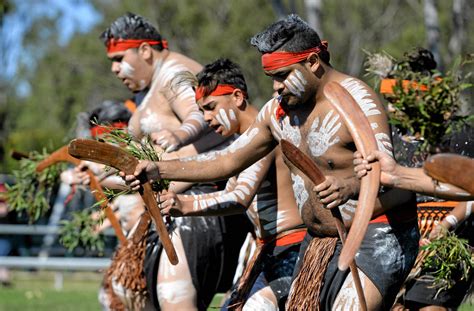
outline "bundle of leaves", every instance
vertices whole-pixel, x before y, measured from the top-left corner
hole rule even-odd
[[[426,275],[433,277],[434,281],[433,286],[438,289],[436,296],[442,291],[452,288],[457,282],[468,279],[474,268],[474,263],[472,250],[469,245],[467,240],[461,239],[454,233],[444,230],[440,236],[429,244],[422,247],[422,250],[429,252],[423,263],[422,269],[426,271]]]
[[[138,140],[125,129],[119,129],[110,127],[106,134],[101,137],[101,140],[121,147],[124,150],[136,158],[140,160],[159,161],[161,160],[161,153],[158,153],[155,149],[151,137],[148,135],[144,137],[140,140]],[[152,185],[153,190],[157,192],[168,189],[170,181],[164,179],[162,180],[153,182]]]
[[[73,251],[76,247],[81,247],[85,249],[96,250],[100,252],[104,250],[104,236],[96,231],[97,227],[103,222],[103,215],[96,219],[97,218],[92,217],[92,209],[85,209],[81,211],[71,213],[71,219],[61,221],[62,226],[59,233],[61,237],[60,241],[69,251]]]
[[[38,163],[50,155],[45,150],[41,153],[35,151],[30,153],[28,157],[24,158],[19,161],[19,169],[12,171],[15,180],[15,184],[7,187],[7,199],[10,209],[17,212],[21,215],[26,214],[31,224],[42,216],[46,214],[50,207],[49,201],[56,185],[60,174],[65,168],[66,164],[59,164],[51,166],[38,173],[36,170]]]
[[[463,116],[456,114],[462,104],[460,97],[462,91],[472,86],[468,81],[470,73],[463,75],[462,70],[466,64],[473,62],[472,55],[464,59],[458,58],[450,71],[443,75],[435,69],[436,64],[431,53],[424,49],[417,49],[405,55],[405,59],[398,61],[386,53],[382,54],[370,54],[365,64],[367,73],[375,77],[378,81],[388,78],[396,80],[392,94],[383,94],[389,103],[388,115],[390,123],[396,126],[406,138],[420,141],[419,152],[430,152],[440,145],[442,138],[458,130],[467,123],[474,120],[473,116]]]

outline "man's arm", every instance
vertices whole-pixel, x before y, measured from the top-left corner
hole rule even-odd
[[[276,143],[269,128],[266,119],[262,119],[255,122],[250,128],[228,147],[223,150],[205,153],[190,157],[175,160],[155,162],[147,161],[141,161],[133,175],[129,175],[121,174],[134,190],[138,188],[140,183],[136,178],[141,174],[149,180],[168,179],[176,181],[186,181],[190,182],[203,181],[213,181],[227,179],[237,174],[269,153],[275,147]]]
[[[162,204],[162,213],[174,216],[214,216],[238,214],[243,213],[249,207],[266,176],[269,169],[274,160],[274,152],[258,161],[248,168],[240,173],[236,178],[232,178],[227,182],[225,190],[208,194],[192,195],[176,195],[172,192],[159,197]]]
[[[398,188],[412,191],[448,200],[466,201],[474,199],[474,194],[470,194],[463,190],[450,184],[435,181],[424,173],[423,169],[419,168],[409,168],[398,165],[395,160],[384,153],[376,150],[365,159],[363,159],[359,151],[354,154],[354,169],[358,178],[364,176],[371,167],[371,162],[378,160],[381,166],[381,183],[385,186]]]

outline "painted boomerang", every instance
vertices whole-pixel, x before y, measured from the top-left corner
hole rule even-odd
[[[119,147],[109,144],[93,140],[83,139],[75,139],[70,142],[68,150],[70,155],[79,159],[87,160],[107,165],[115,168],[128,174],[133,174],[139,162],[140,161]],[[177,255],[167,231],[160,212],[154,195],[150,183],[147,182],[142,185],[142,190],[140,190],[140,194],[154,222],[160,239],[170,262],[175,266],[179,261]]]
[[[356,253],[360,246],[366,232],[370,220],[372,216],[380,185],[380,164],[376,161],[366,176],[362,177],[361,182],[358,202],[353,222],[348,234],[345,245],[343,246],[338,263],[339,270],[346,270],[355,257]],[[324,93],[332,105],[337,111],[344,121],[352,137],[357,148],[362,154],[364,158],[373,151],[378,149],[375,137],[369,122],[362,110],[350,94],[339,84],[335,82],[330,82],[324,88]]]
[[[474,196],[474,159],[456,154],[445,153],[443,154],[437,154],[429,157],[425,162],[423,167],[426,174],[436,180],[448,183],[461,188],[469,192]]]
[[[325,181],[325,176],[313,161],[303,152],[287,140],[281,138],[280,144],[284,159],[289,161],[312,181],[315,186]],[[357,267],[354,260],[352,260],[349,265],[350,270],[353,278],[359,300],[361,308],[363,311],[367,310],[367,306]],[[346,237],[346,232],[339,208],[330,208],[338,233],[343,245],[345,245]]]
[[[95,176],[90,169],[87,169],[86,172],[90,178],[90,188],[97,202],[102,202],[100,206],[105,212],[106,216],[109,220],[113,228],[115,233],[121,244],[128,242],[122,230],[118,220],[116,216],[111,208],[108,204],[108,200],[100,184]],[[54,152],[42,161],[37,164],[36,171],[40,172],[50,166],[60,162],[67,162],[72,164],[76,166],[80,164],[80,160],[69,155],[68,150],[68,146],[63,146]]]

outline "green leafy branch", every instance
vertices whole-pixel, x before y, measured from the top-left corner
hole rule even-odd
[[[134,136],[124,129],[120,129],[109,127],[109,129],[105,135],[101,139],[104,141],[118,146],[136,158],[140,160],[146,160],[156,162],[161,160],[161,153],[158,153],[155,149],[151,137],[148,135],[144,137],[140,140],[137,140]],[[161,179],[163,180],[156,181],[152,183],[152,187],[154,191],[160,191],[168,189],[170,182],[169,180]]]
[[[439,146],[443,137],[458,130],[464,125],[474,120],[474,116],[463,116],[456,114],[462,103],[460,96],[462,91],[473,86],[472,84],[467,82],[471,73],[463,75],[462,70],[465,65],[473,62],[472,56],[464,59],[458,58],[450,71],[443,75],[438,71],[433,69],[436,64],[427,64],[431,60],[419,50],[414,53],[406,55],[407,59],[398,62],[392,57],[386,53],[382,54],[370,54],[365,64],[367,73],[379,79],[390,78],[397,80],[393,90],[393,94],[383,94],[389,103],[388,115],[390,123],[394,125],[406,136],[421,142],[418,152],[428,152]],[[403,81],[409,81],[407,86]]]
[[[104,216],[101,212],[96,220],[93,216],[91,209],[85,209],[81,211],[71,213],[72,220],[65,220],[61,221],[62,226],[60,230],[60,242],[70,251],[71,251],[78,247],[82,247],[86,249],[96,250],[102,252],[104,248],[105,243],[103,234],[97,232],[96,230],[99,225],[103,222]]]
[[[426,273],[434,278],[434,287],[438,288],[437,296],[441,291],[449,289],[455,285],[458,281],[467,280],[474,267],[474,262],[471,250],[467,240],[458,238],[455,234],[444,229],[438,238],[432,241],[427,245],[422,247],[422,250],[430,252],[423,263],[422,269],[428,272]]]
[[[28,158],[24,158],[19,161],[19,169],[12,171],[15,180],[15,184],[7,187],[7,199],[10,210],[16,211],[20,214],[26,214],[30,222],[36,221],[48,211],[50,207],[49,201],[60,174],[65,169],[66,164],[62,163],[53,165],[38,173],[36,170],[36,165],[50,155],[44,149],[41,154],[35,151],[30,153]]]

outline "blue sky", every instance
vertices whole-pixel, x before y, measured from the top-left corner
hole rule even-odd
[[[4,16],[2,28],[0,28],[0,66],[4,69],[0,71],[0,79],[13,80],[20,64],[28,66],[28,68],[34,69],[37,59],[42,56],[43,49],[47,46],[30,46],[24,39],[36,21],[43,19],[48,19],[54,22],[55,29],[45,29],[40,32],[42,39],[45,43],[54,31],[58,37],[58,44],[62,46],[66,45],[75,33],[85,33],[89,31],[102,19],[102,15],[86,0],[12,0],[14,10]],[[20,89],[22,83],[27,83],[24,81],[20,83]]]

